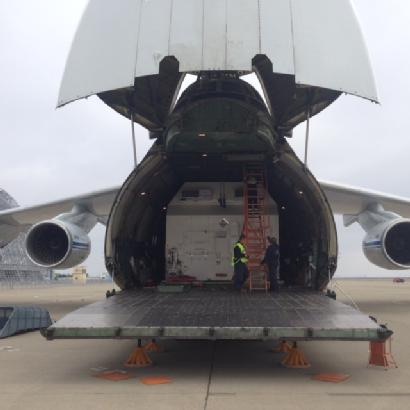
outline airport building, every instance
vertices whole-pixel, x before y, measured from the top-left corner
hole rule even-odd
[[[39,283],[49,279],[51,275],[51,270],[45,268],[41,268],[33,264],[26,255],[24,244],[26,235],[25,233],[21,233],[15,240],[5,247],[0,250],[0,286],[12,286],[16,284]],[[0,211],[18,206],[17,202],[5,191],[0,188]]]

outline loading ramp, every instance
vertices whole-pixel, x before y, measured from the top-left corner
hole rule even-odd
[[[325,296],[322,292],[304,291],[281,291],[277,293],[256,293],[242,294],[231,290],[193,289],[178,293],[163,293],[152,290],[133,290],[123,291],[114,296],[79,309],[69,314],[49,327],[43,334],[47,339],[76,339],[99,338],[113,339],[156,338],[203,339],[282,340],[294,341],[306,340],[384,341],[391,336],[392,332],[376,323],[366,315],[351,307]]]

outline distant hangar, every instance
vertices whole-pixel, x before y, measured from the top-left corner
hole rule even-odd
[[[40,268],[32,263],[27,256],[24,249],[25,233],[21,233],[15,240],[5,247],[0,250],[0,286],[8,286],[20,283],[37,283],[49,278],[51,273],[49,269]],[[7,192],[0,188],[0,211],[18,206],[18,204]]]

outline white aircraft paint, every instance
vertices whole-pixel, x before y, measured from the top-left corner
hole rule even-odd
[[[293,75],[298,84],[321,87],[353,94],[373,101],[378,101],[376,86],[367,50],[358,21],[350,0],[250,0],[123,0],[119,2],[108,0],[90,0],[75,37],[67,63],[58,100],[58,106],[105,91],[133,86],[135,77],[158,74],[160,61],[167,56],[174,56],[179,60],[181,72],[197,72],[203,70],[232,70],[251,72],[253,56],[264,53],[272,61],[274,72]]]

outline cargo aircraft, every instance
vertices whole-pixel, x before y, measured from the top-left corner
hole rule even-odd
[[[345,226],[358,222],[364,230],[363,251],[371,263],[386,269],[410,269],[410,199],[317,180],[288,144],[293,129],[328,107],[344,92],[378,103],[374,77],[359,23],[349,0],[135,0],[90,0],[74,38],[60,89],[58,107],[94,94],[119,114],[147,129],[154,145],[121,186],[30,207],[0,211],[0,247],[6,246],[21,232],[27,232],[26,250],[33,263],[50,268],[70,268],[85,261],[90,252],[89,233],[97,223],[106,224],[105,265],[122,291],[112,297],[69,314],[45,331],[46,338],[160,338],[324,340],[384,340],[392,333],[363,314],[324,295],[337,266],[338,244],[333,214],[343,214]],[[276,294],[253,290],[247,294],[236,294],[230,288],[232,247],[244,230],[247,234],[251,280],[264,275],[260,263],[267,236],[276,235],[280,244],[280,278],[285,286]],[[263,97],[241,77],[255,72],[263,91]],[[189,281],[190,287],[173,294],[167,284]],[[195,75],[197,80],[180,93],[186,73]]]

